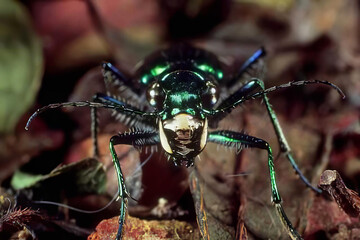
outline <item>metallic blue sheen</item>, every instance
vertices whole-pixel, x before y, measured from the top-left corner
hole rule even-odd
[[[110,63],[108,62],[103,62],[103,64],[102,64],[104,69],[107,70],[111,71],[115,76],[125,82],[128,82],[128,79],[114,66]]]
[[[242,73],[252,64],[258,60],[258,59],[264,55],[265,55],[265,50],[262,48],[261,48],[258,50],[248,59],[247,60],[241,67],[239,72]]]
[[[125,104],[125,103],[120,101],[116,99],[106,95],[102,95],[101,97],[106,100],[110,101],[110,102],[118,104],[124,106]]]

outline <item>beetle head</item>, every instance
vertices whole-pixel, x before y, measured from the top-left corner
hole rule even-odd
[[[193,116],[189,114],[184,113],[180,113],[170,119],[163,121],[159,121],[159,129],[160,141],[163,148],[171,157],[175,164],[180,164],[185,163],[188,167],[193,165],[194,159],[205,147],[207,139],[208,128],[207,119],[200,119]]]
[[[205,107],[210,107],[216,103],[216,94],[215,83],[209,79],[195,72],[186,70],[172,72],[167,74],[160,80],[153,83],[148,90],[148,99],[150,104],[157,108],[161,112],[159,120],[159,131],[160,141],[163,148],[176,164],[186,163],[187,166],[192,166],[195,158],[204,148],[207,142],[208,128],[208,121],[202,110]]]

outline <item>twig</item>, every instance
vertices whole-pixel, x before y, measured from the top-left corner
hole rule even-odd
[[[326,191],[332,196],[339,206],[339,207],[343,209],[345,213],[352,217],[358,217],[360,214],[360,198],[356,192],[346,187],[339,173],[335,170],[327,170],[322,173],[320,180],[319,187],[325,191]]]

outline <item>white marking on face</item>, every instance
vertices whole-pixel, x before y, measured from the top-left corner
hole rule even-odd
[[[160,141],[163,148],[167,153],[172,154],[173,152],[169,144],[166,136],[164,132],[162,121],[159,121],[159,131]]]
[[[208,122],[206,117],[203,130],[201,137],[200,144],[200,148],[203,149],[205,148],[207,142],[208,130]]]
[[[182,130],[196,128],[202,124],[198,121],[194,120],[194,117],[188,114],[182,113],[177,115],[173,118],[174,119],[164,121],[164,128],[167,129],[171,130],[175,132],[178,130]]]
[[[196,151],[200,153],[204,148],[207,142],[208,130],[208,123],[207,119],[203,120],[197,118],[191,115],[184,113],[182,113],[175,116],[171,119],[163,121],[159,121],[159,128],[160,140],[164,150],[170,154],[173,154],[175,150],[177,152],[175,153],[185,156],[192,152]]]

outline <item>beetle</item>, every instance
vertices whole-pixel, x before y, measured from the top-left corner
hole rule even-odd
[[[194,166],[196,157],[203,151],[207,143],[211,142],[230,147],[239,148],[245,147],[262,149],[268,152],[268,167],[270,178],[271,198],[281,221],[287,232],[292,239],[301,239],[300,235],[294,228],[283,210],[281,197],[277,187],[272,151],[270,146],[265,140],[239,132],[224,130],[209,131],[209,127],[216,127],[221,119],[227,116],[232,110],[248,100],[261,97],[263,101],[277,136],[281,151],[285,154],[290,163],[303,182],[316,193],[321,193],[320,189],[313,187],[297,166],[275,113],[268,100],[267,93],[283,88],[311,84],[325,84],[334,88],[344,97],[343,92],[335,85],[329,82],[318,80],[291,82],[265,89],[262,79],[251,76],[251,71],[266,54],[264,48],[260,48],[242,65],[234,76],[230,78],[224,77],[223,65],[216,56],[208,51],[185,44],[177,44],[165,49],[159,50],[143,60],[134,77],[128,78],[109,62],[102,63],[104,80],[109,94],[98,93],[94,96],[92,101],[72,102],[51,104],[37,110],[29,119],[26,126],[26,130],[34,118],[40,113],[49,109],[64,107],[79,107],[86,106],[91,108],[92,126],[92,133],[95,156],[99,154],[97,144],[97,108],[107,108],[113,110],[123,123],[130,128],[136,128],[128,133],[120,133],[111,138],[109,146],[118,181],[118,196],[121,202],[120,207],[119,226],[116,239],[122,239],[123,229],[126,213],[127,200],[130,196],[126,188],[120,164],[114,146],[122,143],[136,147],[160,145],[169,159],[176,165]],[[207,227],[205,210],[198,207],[200,199],[194,197],[196,207],[198,224],[203,239],[210,239]],[[191,187],[191,191],[199,191],[200,187],[195,178],[195,185]],[[239,83],[247,75],[244,85],[238,87]],[[110,89],[115,87],[119,90],[111,93]],[[229,89],[236,89],[229,93]]]

